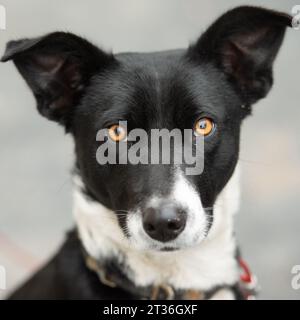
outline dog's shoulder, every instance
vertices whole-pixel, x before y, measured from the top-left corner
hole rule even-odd
[[[51,260],[8,298],[13,300],[30,299],[103,299],[121,299],[126,297],[123,291],[110,288],[101,284],[96,274],[92,272],[86,267],[81,248],[80,242],[75,231],[71,231],[67,235],[66,239],[60,249]]]

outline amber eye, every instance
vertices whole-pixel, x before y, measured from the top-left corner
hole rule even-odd
[[[127,133],[125,128],[117,124],[116,124],[109,127],[108,132],[108,134],[109,138],[115,142],[117,142],[124,141],[127,137]]]
[[[200,119],[196,121],[194,128],[194,133],[199,136],[206,136],[213,132],[215,125],[213,121],[211,119],[207,118],[203,117],[205,118],[200,118]]]

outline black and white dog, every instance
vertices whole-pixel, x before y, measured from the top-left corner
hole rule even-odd
[[[292,25],[289,15],[265,9],[245,6],[234,9],[224,14],[192,45],[187,49],[150,53],[124,53],[113,55],[103,51],[84,39],[70,33],[58,32],[37,38],[9,42],[2,61],[12,60],[30,87],[37,101],[37,107],[40,114],[61,124],[74,138],[76,160],[74,170],[74,213],[77,229],[69,234],[65,243],[55,257],[23,286],[12,295],[11,299],[173,299],[220,299],[244,298],[239,282],[239,262],[233,231],[233,217],[238,208],[238,161],[241,123],[251,112],[251,106],[269,92],[273,83],[272,66],[283,40],[286,27]],[[99,143],[95,138],[99,129],[108,128],[108,138],[117,143],[128,135],[118,123],[123,120],[128,122],[128,131],[137,128],[146,130],[167,128],[192,129],[204,136],[205,150],[204,169],[201,175],[185,175],[185,165],[98,164],[95,157]]]

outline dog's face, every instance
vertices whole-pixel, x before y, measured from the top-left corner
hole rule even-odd
[[[90,196],[114,211],[117,215],[120,226],[133,243],[143,248],[175,249],[193,245],[206,236],[213,221],[213,207],[215,199],[233,172],[238,156],[240,123],[247,111],[241,108],[241,102],[227,82],[222,73],[208,65],[196,64],[187,57],[185,51],[172,51],[167,53],[139,54],[128,54],[117,56],[118,64],[104,74],[94,78],[73,117],[72,131],[75,138],[78,167],[86,186],[86,190]],[[186,129],[196,130],[199,119],[210,119],[204,125],[212,127],[204,137],[205,149],[203,173],[199,175],[185,175],[186,164],[152,164],[100,165],[93,162],[100,143],[95,138],[99,129],[114,127],[120,120],[127,121],[127,134],[138,128],[142,128],[150,135],[151,129],[178,129],[182,132]]]
[[[101,203],[115,214],[120,228],[135,246],[143,249],[172,250],[195,245],[206,237],[213,222],[215,201],[233,173],[238,158],[240,125],[242,121],[250,112],[251,105],[267,94],[272,84],[272,64],[282,42],[286,26],[290,24],[290,16],[257,8],[241,7],[228,12],[214,23],[190,49],[147,54],[132,53],[115,55],[105,53],[88,42],[74,35],[65,33],[55,33],[36,39],[16,41],[9,44],[3,60],[13,59],[35,95],[40,113],[50,119],[60,122],[74,136],[76,156],[76,169],[84,183],[84,192],[92,199]],[[134,129],[139,128],[150,134],[151,129],[178,129],[182,132],[188,129],[204,138],[204,168],[201,174],[185,175],[186,163],[175,165],[173,160],[168,164],[99,164],[96,160],[96,154],[101,143],[96,138],[98,131],[106,128],[111,143],[118,144]],[[127,121],[126,131],[118,122]]]

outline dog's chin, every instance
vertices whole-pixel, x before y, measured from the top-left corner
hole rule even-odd
[[[130,242],[132,249],[134,249],[140,251],[157,252],[168,253],[172,253],[184,250],[187,250],[198,246],[206,237],[207,236],[202,233],[200,233],[194,237],[193,240],[187,241],[176,241],[176,240],[172,243],[167,243],[143,239],[143,240],[139,239],[139,240],[131,238]]]
[[[164,247],[159,249],[158,250],[158,251],[167,252],[177,251],[181,249],[177,247]]]

